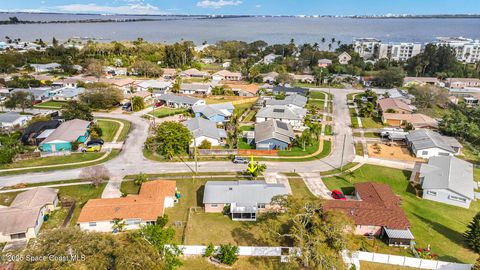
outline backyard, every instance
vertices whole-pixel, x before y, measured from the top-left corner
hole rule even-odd
[[[185,113],[183,112],[187,112],[187,110],[183,108],[177,108],[159,107],[161,108],[157,108],[153,111],[154,112],[149,114],[151,114],[158,118],[162,118],[175,115]]]
[[[61,109],[64,105],[68,105],[68,102],[64,101],[56,101],[51,100],[37,104],[34,106],[35,108],[52,109]]]
[[[418,247],[426,248],[430,243],[432,251],[438,254],[440,260],[468,263],[472,263],[476,260],[478,256],[466,246],[462,235],[466,229],[466,227],[473,217],[480,209],[480,202],[476,201],[471,204],[470,209],[465,209],[418,198],[411,190],[408,182],[411,172],[395,169],[371,165],[365,165],[353,172],[336,177],[324,178],[324,182],[330,190],[337,189],[341,189],[344,193],[349,194],[353,191],[353,183],[373,181],[374,182],[386,183],[391,186],[394,192],[402,198],[402,206],[411,224],[411,229]],[[392,249],[392,253],[397,254],[398,252]]]

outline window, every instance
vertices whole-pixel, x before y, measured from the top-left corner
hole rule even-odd
[[[428,190],[426,193],[429,195],[433,196],[437,196],[437,192]]]
[[[465,203],[466,201],[466,199],[465,198],[452,195],[450,195],[449,198],[450,200],[457,201]]]
[[[211,207],[218,207],[218,204],[211,204]]]
[[[26,238],[26,233],[19,233],[15,234],[11,234],[10,236],[12,240],[17,239],[21,239]]]
[[[428,155],[429,152],[427,151],[422,151],[422,155]]]
[[[96,222],[89,222],[89,227],[96,227],[97,223],[96,225]]]
[[[147,221],[146,224],[149,225],[154,225],[157,223],[154,221]]]
[[[139,219],[127,219],[126,221],[126,225],[136,225],[140,224],[141,220]]]
[[[266,206],[266,204],[264,203],[258,203],[257,207],[260,209],[264,209]]]
[[[450,156],[450,154],[449,153],[441,152],[440,151],[439,156]]]

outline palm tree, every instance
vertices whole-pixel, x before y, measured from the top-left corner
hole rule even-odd
[[[319,49],[319,45],[316,41],[313,45],[313,50],[314,48],[317,52]]]
[[[329,43],[328,46],[330,52],[332,48],[332,43]]]
[[[331,41],[332,44],[336,42],[336,39],[334,38],[332,38]]]
[[[326,41],[325,37],[322,37],[321,40],[322,43],[325,43]]]

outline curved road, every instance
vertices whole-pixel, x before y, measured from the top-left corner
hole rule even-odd
[[[102,164],[107,167],[113,177],[123,178],[126,175],[137,174],[141,172],[146,173],[158,173],[189,172],[195,167],[193,162],[184,163],[176,162],[157,162],[146,159],[143,155],[143,145],[148,135],[149,121],[140,117],[142,113],[135,113],[131,115],[123,114],[119,112],[111,113],[98,113],[94,116],[123,119],[131,122],[131,130],[124,144],[123,149],[119,156]],[[333,97],[334,108],[333,112],[334,126],[333,147],[331,155],[323,159],[304,162],[266,162],[268,172],[296,172],[307,173],[325,171],[340,167],[342,163],[342,152],[344,152],[343,157],[343,164],[349,163],[355,159],[352,129],[350,127],[350,118],[347,103],[347,94],[357,91],[352,89],[331,89],[331,93]],[[20,183],[35,183],[73,179],[78,179],[82,168],[78,169],[60,170],[47,172],[29,173],[0,177],[0,187],[14,185]],[[246,165],[239,165],[224,161],[226,162],[198,162],[198,170],[202,172],[214,172],[243,171]],[[329,90],[327,89],[320,89],[323,91]]]

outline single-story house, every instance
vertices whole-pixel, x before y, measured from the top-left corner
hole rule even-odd
[[[480,87],[480,79],[476,78],[447,78],[446,81],[446,86],[450,88],[468,88],[473,87],[471,88],[476,88]]]
[[[243,221],[255,221],[258,213],[278,210],[278,208],[270,203],[275,196],[289,195],[288,191],[284,184],[269,184],[264,181],[208,181],[205,185],[203,201],[206,213],[219,213],[223,212],[225,206],[229,206],[232,220]]]
[[[17,127],[22,127],[31,119],[31,115],[23,115],[19,113],[15,112],[9,112],[5,113],[0,113],[0,128],[5,129],[7,129]]]
[[[478,106],[480,104],[479,99],[479,98],[474,96],[470,96],[468,97],[464,97],[463,101],[466,106]]]
[[[265,150],[270,150],[274,149],[283,150],[289,148],[292,142],[295,138],[295,135],[291,126],[287,123],[282,122],[278,120],[271,119],[264,122],[259,123],[255,124],[254,137],[256,149]]]
[[[44,221],[44,216],[48,213],[54,210],[58,202],[58,189],[54,189],[45,187],[38,187],[19,193],[12,202],[9,207],[0,208],[0,242],[26,241],[37,236]]]
[[[179,74],[180,77],[193,78],[206,78],[210,77],[210,74],[207,72],[199,71],[199,70],[195,68],[193,68],[183,71],[182,70]]]
[[[312,75],[306,75],[300,74],[302,75],[293,74],[293,79],[298,82],[305,83],[314,83],[315,81],[315,77]]]
[[[125,223],[125,230],[139,229],[142,226],[156,223],[157,218],[164,215],[164,209],[173,207],[175,202],[176,185],[175,181],[156,180],[143,183],[138,195],[130,195],[126,197],[120,198],[90,199],[83,207],[78,219],[77,224],[81,230],[103,232],[116,232],[114,227],[116,219]]]
[[[262,74],[261,73],[262,80],[263,82],[273,84],[276,80],[277,76],[278,78],[279,73],[275,72],[268,72],[270,73]]]
[[[127,102],[133,98],[134,97],[139,97],[143,99],[145,101],[143,102],[148,102],[152,97],[153,96],[155,95],[155,91],[153,91],[153,94],[148,91],[137,91],[133,93],[124,94],[125,102]]]
[[[212,75],[213,80],[217,80],[232,81],[238,81],[242,80],[242,73],[238,72],[233,72],[226,70],[222,70],[217,72]]]
[[[160,93],[165,94],[171,88],[172,84],[171,82],[156,80],[148,80],[146,81],[138,81],[136,85],[137,92],[138,91],[147,91],[152,90],[156,92],[156,93]]]
[[[283,56],[279,55],[278,55],[271,53],[267,55],[262,59],[262,61],[263,63],[268,65],[269,64],[275,63],[273,62],[278,58]]]
[[[417,173],[418,180],[423,190],[423,198],[430,200],[465,208],[469,208],[471,202],[475,199],[474,192],[476,185],[476,183],[473,178],[473,165],[470,163],[452,156],[436,156],[429,159],[428,164],[421,164],[420,170]]]
[[[106,78],[101,78],[100,81],[101,82],[109,84],[118,88],[122,90],[124,94],[131,92],[132,89],[135,89],[135,84],[136,86],[137,81],[134,80],[129,78],[121,78],[123,79],[113,78],[110,79]]]
[[[49,98],[52,88],[50,87],[41,87],[37,88],[31,88],[25,89],[21,88],[17,88],[10,91],[11,94],[18,92],[25,92],[29,94],[33,97],[33,100],[37,102],[42,101],[48,98]]]
[[[180,91],[178,91],[182,94],[188,94],[195,95],[193,94],[202,95],[208,95],[211,93],[212,87],[210,84],[200,83],[182,83],[180,87]]]
[[[355,234],[369,236],[373,235],[385,238],[389,245],[400,246],[409,246],[414,237],[410,231],[410,224],[402,208],[400,207],[401,201],[399,197],[395,195],[389,185],[381,183],[364,182],[354,184],[355,191],[353,200],[326,200],[324,207],[326,211],[342,211],[353,220],[355,227]]]
[[[270,120],[278,120],[282,122],[290,124],[294,129],[300,129],[304,124],[304,120],[307,113],[307,109],[286,106],[280,105],[273,105],[260,109],[256,115],[256,123],[261,123]]]
[[[41,134],[46,130],[53,130],[57,128],[61,123],[59,120],[50,120],[48,121],[44,121],[36,122],[30,125],[26,128],[22,134],[21,139],[22,143],[26,144],[37,145],[41,142],[37,138],[37,136]]]
[[[107,75],[116,76],[126,76],[127,74],[127,68],[118,67],[106,66],[108,67],[104,67],[104,70]]]
[[[445,84],[435,77],[405,77],[403,81],[403,86],[406,87],[410,87],[419,85],[422,86],[427,85],[431,85],[443,87],[445,86]]]
[[[233,103],[229,102],[227,103],[221,103],[215,104],[201,105],[193,106],[192,109],[196,117],[201,117],[213,121],[217,123],[222,123],[228,121],[233,113],[234,109]]]
[[[280,86],[276,86],[272,89],[272,93],[275,95],[277,95],[281,93],[285,94],[285,96],[296,94],[304,96],[307,96],[309,91],[307,88],[291,87]]]
[[[192,142],[190,146],[192,147],[196,147],[200,146],[203,141],[206,140],[210,142],[212,146],[217,146],[224,145],[225,141],[227,137],[226,131],[224,129],[218,128],[216,122],[205,119],[200,117],[196,117],[188,120],[182,123],[191,131],[193,138]]]
[[[72,151],[72,142],[77,142],[82,143],[86,142],[89,136],[89,130],[91,123],[87,121],[78,119],[74,119],[63,123],[46,137],[42,142],[40,146],[41,151],[46,152],[68,151]]]
[[[321,59],[319,60],[318,61],[318,67],[322,68],[326,68],[333,64],[332,60],[328,59]]]
[[[384,97],[386,97],[394,99],[398,99],[402,101],[407,104],[411,105],[412,102],[415,98],[416,97],[404,90],[400,90],[396,88],[391,88],[393,89],[387,89],[383,94]],[[374,91],[378,93],[381,90],[379,89],[374,89]]]
[[[67,88],[62,88],[57,91],[57,95],[56,93],[52,98],[53,100],[60,101],[68,101],[72,100],[77,99],[79,95],[85,92],[85,89],[83,88],[75,88],[65,87]]]
[[[177,74],[177,70],[173,68],[164,68],[163,70],[164,72],[162,76],[163,78],[167,80],[171,80],[171,79],[175,78],[176,74]]]
[[[415,129],[420,128],[425,128],[434,129],[438,128],[438,124],[436,120],[426,115],[417,113],[412,114],[392,113],[383,113],[382,118],[382,122],[387,125],[395,127],[404,127],[408,124],[412,124]]]
[[[390,98],[385,98],[377,101],[377,108],[379,112],[383,114],[383,113],[390,112],[393,110],[394,113],[409,114],[413,113],[415,109],[415,107],[408,104],[404,102],[400,99]]]
[[[46,64],[30,64],[30,65],[35,71],[36,72],[40,73],[43,72],[50,72],[58,70],[61,68],[61,64],[57,63],[50,63]]]
[[[204,105],[206,104],[204,100],[192,97],[180,95],[170,94],[171,93],[167,94],[161,95],[157,97],[157,100],[169,107],[176,108],[187,108],[191,109],[194,106]]]
[[[462,145],[453,137],[444,136],[436,132],[429,130],[424,129],[421,129],[410,132],[406,137],[407,144],[415,156],[421,158],[425,158],[427,159],[436,156],[451,156],[458,155],[462,149]]]
[[[308,100],[307,97],[300,95],[296,94],[292,94],[292,95],[287,96],[282,100],[273,99],[269,99],[265,101],[265,105],[266,107],[271,106],[290,106],[296,108],[304,108],[306,105]]]
[[[341,53],[338,57],[338,60],[341,65],[346,65],[350,63],[348,62],[350,62],[352,58],[347,52],[345,52]]]
[[[230,88],[233,92],[235,95],[243,97],[253,97],[257,96],[258,91],[260,87],[258,85],[252,84],[226,84],[226,86]]]

